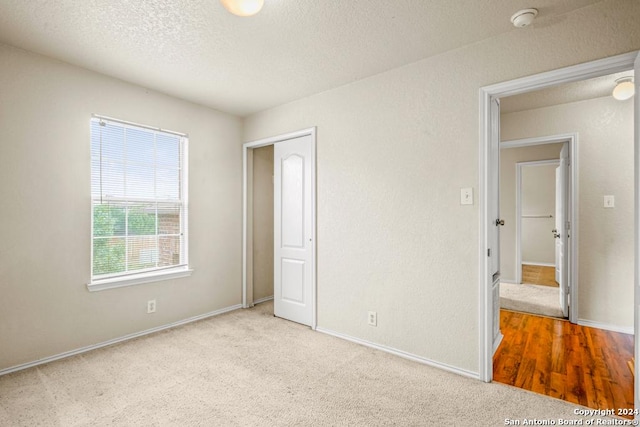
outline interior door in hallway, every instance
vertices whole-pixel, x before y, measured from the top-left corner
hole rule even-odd
[[[559,285],[559,292],[560,304],[564,317],[568,317],[569,304],[568,273],[567,258],[568,238],[569,228],[567,224],[568,198],[567,196],[568,192],[569,159],[568,144],[564,143],[560,153],[560,164],[556,169],[556,179],[555,228],[554,232],[555,242],[555,256],[556,280]]]
[[[491,100],[491,113],[490,146],[489,157],[490,173],[488,177],[490,183],[488,187],[491,192],[489,199],[490,203],[487,209],[489,222],[488,226],[489,244],[487,251],[489,271],[492,285],[492,292],[491,313],[493,328],[492,332],[493,350],[495,351],[502,338],[500,330],[500,279],[501,275],[500,270],[500,228],[505,222],[500,217],[500,193],[499,189],[500,179],[500,100],[495,98]]]
[[[313,247],[313,203],[312,199],[313,185],[313,145],[311,136],[307,135],[275,143],[274,149],[274,315],[299,323],[311,326],[313,318],[313,264],[314,260]]]

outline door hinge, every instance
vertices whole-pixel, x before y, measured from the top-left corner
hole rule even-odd
[[[487,251],[487,256],[490,257],[491,255],[491,251],[490,247]]]

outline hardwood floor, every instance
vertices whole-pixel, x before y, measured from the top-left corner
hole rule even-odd
[[[522,264],[522,283],[548,286],[555,287],[559,286],[555,279],[555,267],[538,266],[532,265],[528,265]]]
[[[627,363],[633,358],[634,344],[634,336],[572,324],[568,321],[532,315],[524,313],[501,310],[500,319],[501,328],[504,338],[494,357],[494,381],[510,385],[585,406],[595,409],[612,409],[633,408],[634,402],[633,388],[634,380]]]

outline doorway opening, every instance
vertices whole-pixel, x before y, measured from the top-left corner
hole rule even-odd
[[[577,185],[578,157],[578,134],[559,134],[548,136],[504,141],[500,142],[500,217],[505,219],[505,225],[500,228],[500,308],[559,318],[569,318],[573,323],[577,322],[578,284],[577,280],[578,240],[578,228],[569,226],[577,223],[578,215]]]
[[[248,237],[247,260],[250,275],[248,279],[248,292],[249,306],[273,300],[274,290],[274,192],[273,183],[274,159],[274,145],[268,145],[251,149],[248,153],[248,163],[247,167],[248,177]]]
[[[637,52],[627,54],[562,69],[487,87],[481,89],[481,189],[480,248],[479,252],[481,300],[480,305],[480,323],[481,327],[480,342],[480,377],[485,381],[491,381],[493,377],[493,354],[502,339],[499,327],[499,307],[496,283],[499,283],[502,267],[496,257],[500,252],[500,208],[499,173],[497,167],[499,163],[500,139],[500,99],[508,96],[517,95],[566,83],[581,81],[634,69]],[[624,174],[632,188],[631,207],[634,233],[626,233],[632,237],[632,247],[638,248],[638,187],[637,183],[638,171],[638,136],[637,131],[632,146],[633,169],[631,175]],[[634,248],[626,266],[636,273],[629,283],[630,297],[626,301],[631,301],[638,284],[638,251]],[[634,318],[632,330],[638,330],[638,303],[637,298],[633,306]],[[636,391],[633,398],[635,408],[639,407],[638,402],[637,382],[634,377],[633,382]],[[589,301],[584,312],[594,308],[593,304]],[[637,96],[635,117],[637,129],[638,119]],[[571,304],[572,309],[577,307],[578,297]],[[635,355],[639,354],[637,341],[635,347]]]
[[[273,315],[316,328],[316,230],[315,157],[316,133],[314,128],[303,130],[243,144],[243,225],[242,268],[242,306],[248,308],[259,303],[273,300]]]

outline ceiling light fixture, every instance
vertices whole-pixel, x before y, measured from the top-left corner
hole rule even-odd
[[[633,81],[633,77],[628,76],[616,79],[616,85],[612,92],[613,97],[617,100],[626,100],[634,96],[635,90],[635,86]]]
[[[511,21],[514,26],[518,28],[522,28],[527,26],[531,24],[538,13],[538,9],[530,8],[528,9],[524,9],[517,12],[511,17]]]
[[[258,13],[262,8],[264,4],[264,0],[220,0],[225,9],[231,13],[237,16],[245,17],[254,15]]]

